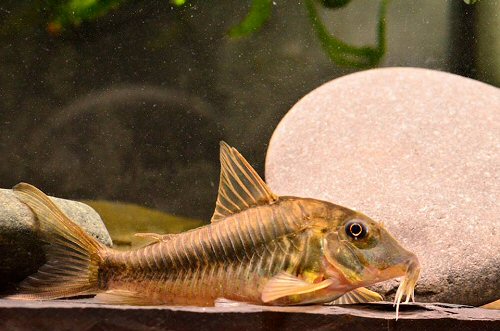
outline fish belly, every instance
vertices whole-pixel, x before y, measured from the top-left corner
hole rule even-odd
[[[149,304],[155,304],[209,306],[213,306],[216,299],[223,298],[238,301],[258,304],[262,303],[260,298],[262,289],[269,278],[269,273],[255,270],[258,266],[250,264],[235,263],[230,265],[218,264],[190,270],[181,270],[174,273],[170,272],[166,273],[154,272],[133,273],[112,276],[106,285],[106,291],[123,291],[133,293],[139,300]]]
[[[294,274],[304,266],[304,261],[310,255],[311,245],[303,231],[304,225],[301,220],[305,219],[300,206],[288,202],[277,206],[265,206],[248,210],[234,216],[201,228],[177,235],[170,239],[132,252],[116,252],[109,257],[102,269],[99,277],[102,290],[109,291],[129,291],[140,297],[146,297],[152,302],[160,304],[212,306],[217,298],[256,303],[261,303],[261,293],[267,281],[282,271]]]

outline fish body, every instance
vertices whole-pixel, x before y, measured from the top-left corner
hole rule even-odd
[[[223,297],[232,300],[258,303],[263,303],[261,296],[264,289],[269,280],[281,273],[297,275],[312,282],[323,281],[327,271],[327,261],[323,258],[322,245],[329,224],[324,220],[329,219],[333,222],[339,222],[349,211],[320,201],[290,197],[282,197],[271,205],[258,206],[230,216],[223,220],[200,228],[173,236],[165,240],[134,251],[109,254],[104,261],[100,281],[105,289],[126,289],[132,291],[147,293],[147,297],[158,303],[179,304],[213,305],[215,299]],[[297,304],[312,300],[303,295],[276,302],[273,304]],[[348,283],[343,288],[338,287],[322,300],[331,301],[348,290]]]
[[[405,276],[397,295],[398,305],[403,295],[411,296],[420,271],[417,257],[402,247],[382,226],[361,213],[321,200],[293,197],[279,197],[272,192],[243,157],[235,149],[221,143],[221,175],[218,199],[210,225],[173,235],[139,234],[151,237],[156,242],[145,247],[125,252],[106,248],[88,235],[57,208],[47,196],[29,184],[18,184],[14,189],[16,195],[34,211],[40,221],[40,228],[45,239],[51,244],[47,246],[47,262],[38,272],[21,283],[20,292],[11,297],[23,299],[49,299],[96,293],[96,299],[105,303],[147,305],[160,304],[212,306],[218,298],[261,304],[278,305],[293,305],[334,302],[345,303],[373,301],[381,300],[381,296],[363,287],[391,278]]]

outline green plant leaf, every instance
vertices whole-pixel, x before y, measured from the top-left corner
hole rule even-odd
[[[352,46],[331,35],[319,16],[313,0],[305,0],[305,5],[307,9],[310,20],[323,48],[331,60],[338,65],[343,66],[357,68],[370,68],[379,64],[385,53],[386,47],[386,11],[389,0],[381,0],[379,11],[379,20],[377,30],[377,44],[375,47],[365,46]]]
[[[188,1],[186,0],[172,0],[170,1],[173,5],[177,6],[181,6],[183,5]]]
[[[261,29],[264,24],[269,18],[271,14],[272,8],[272,0],[253,0],[251,7],[249,12],[242,22],[230,29],[229,34],[232,38],[239,38],[247,36]]]
[[[322,0],[320,1],[324,7],[331,8],[340,8],[348,4],[351,0]]]
[[[117,8],[122,4],[129,0],[68,0],[64,1],[58,0],[47,1],[48,7],[53,14],[53,18],[49,24],[48,28],[49,32],[58,33],[67,28],[73,26],[77,26],[86,21],[90,21],[107,14],[112,10]]]

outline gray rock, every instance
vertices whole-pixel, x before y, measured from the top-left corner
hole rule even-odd
[[[31,210],[17,199],[11,190],[5,189],[0,189],[0,291],[7,289],[14,283],[23,279],[37,270],[45,261],[45,256],[42,249],[43,244],[38,238],[36,231],[36,220]],[[112,241],[100,217],[91,207],[79,202],[54,198],[55,203],[73,220],[81,226],[91,235],[107,246],[112,246]]]
[[[266,160],[266,178],[272,189],[278,194],[312,197],[331,201],[360,211],[377,220],[383,221],[387,228],[407,247],[418,255],[422,266],[421,279],[416,289],[417,301],[436,301],[478,305],[493,301],[500,297],[500,211],[499,203],[500,143],[500,90],[482,83],[447,73],[413,68],[389,68],[361,72],[334,80],[313,91],[297,103],[280,123],[272,137]],[[397,282],[392,281],[379,288],[389,296],[394,293]]]

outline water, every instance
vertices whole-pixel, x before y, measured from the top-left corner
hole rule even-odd
[[[270,16],[258,30],[245,36],[235,35],[233,28],[241,22],[250,9],[250,1],[188,1],[180,7],[164,1],[113,1],[118,6],[111,10],[103,7],[97,18],[84,11],[79,14],[83,21],[76,25],[61,8],[70,1],[47,1],[42,5],[29,1],[9,0],[0,4],[0,146],[0,183],[7,188],[22,180],[32,183],[57,196],[79,199],[103,199],[137,203],[177,215],[208,220],[213,210],[219,176],[218,143],[222,138],[237,147],[262,174],[267,143],[278,121],[298,99],[324,82],[362,69],[359,64],[333,62],[322,45],[303,1],[276,1],[271,3]],[[394,0],[387,3],[386,47],[376,66],[416,66],[452,72],[499,85],[498,34],[492,12],[500,7],[498,1],[483,0],[472,6],[459,1],[427,1]],[[379,19],[379,1],[357,0],[335,10],[323,7],[320,1],[312,2],[326,28],[335,38],[352,46],[373,46],[377,51],[377,23]]]

